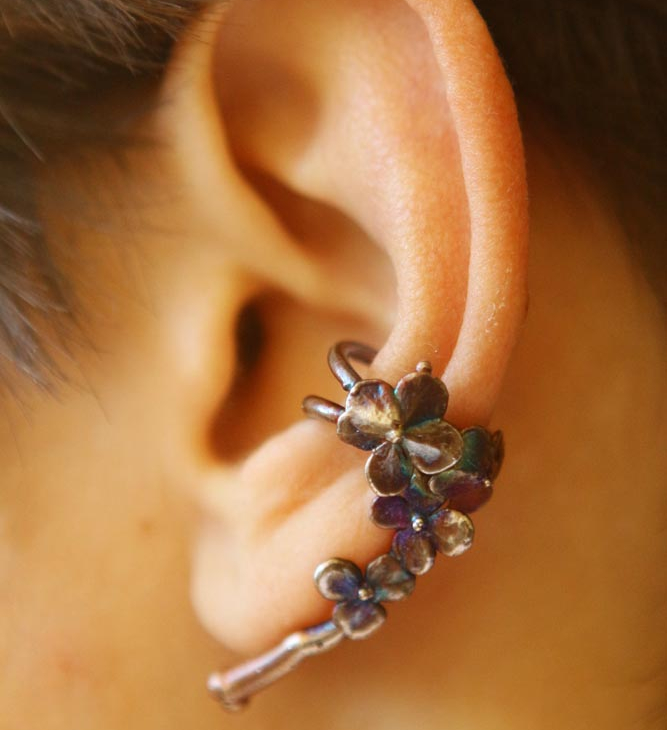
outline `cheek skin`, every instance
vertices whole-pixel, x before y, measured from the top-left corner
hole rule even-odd
[[[150,455],[140,438],[128,438],[133,425],[114,407],[104,415],[92,397],[72,396],[58,404],[50,400],[33,409],[34,426],[14,431],[23,454],[38,453],[41,457],[13,470],[18,480],[3,484],[7,530],[3,531],[1,545],[3,610],[0,614],[0,642],[4,664],[0,672],[0,706],[16,724],[7,727],[172,727],[161,723],[150,724],[148,715],[159,710],[177,727],[188,726],[182,703],[190,704],[190,715],[210,710],[207,703],[186,700],[197,688],[191,678],[220,657],[200,630],[188,606],[188,531],[191,509],[181,490],[170,479],[157,454]],[[146,711],[146,696],[157,709]],[[112,397],[111,387],[101,396]]]
[[[56,397],[37,396],[3,403],[0,436],[3,469],[0,512],[0,591],[4,608],[0,613],[0,705],[15,727],[64,727],[127,728],[204,726],[217,709],[200,700],[201,684],[191,679],[219,661],[220,653],[199,627],[189,605],[189,532],[195,518],[187,489],[194,482],[182,450],[191,443],[192,414],[181,408],[183,364],[165,346],[160,318],[133,299],[99,287],[100,298],[117,302],[113,318],[103,309],[99,330],[100,350],[77,353],[76,370],[70,373],[72,385],[63,385]],[[96,273],[93,279],[113,288],[113,278]]]

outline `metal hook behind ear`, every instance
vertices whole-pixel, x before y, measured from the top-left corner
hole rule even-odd
[[[339,405],[327,399],[311,395],[304,398],[302,405],[303,410],[308,416],[318,418],[333,423],[337,423],[339,417],[341,416],[345,409]]]
[[[351,390],[354,385],[362,379],[358,372],[352,366],[348,360],[354,359],[366,364],[371,364],[377,353],[375,349],[367,345],[353,341],[345,341],[336,344],[330,348],[328,355],[328,363],[331,371],[346,392]],[[302,408],[307,415],[333,423],[337,423],[338,419],[344,411],[343,407],[327,399],[317,396],[310,395],[305,398],[302,404]]]
[[[345,391],[349,391],[358,382],[362,379],[355,369],[350,365],[349,360],[354,359],[363,363],[370,365],[377,354],[377,350],[367,345],[352,341],[345,341],[335,344],[330,350],[328,356],[328,362],[330,369]]]

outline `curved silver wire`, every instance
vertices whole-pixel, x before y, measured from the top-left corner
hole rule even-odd
[[[358,382],[362,379],[358,373],[351,365],[349,361],[351,359],[370,365],[378,353],[375,349],[367,345],[353,341],[346,341],[335,344],[330,350],[328,356],[328,363],[332,372],[345,391],[349,391]]]

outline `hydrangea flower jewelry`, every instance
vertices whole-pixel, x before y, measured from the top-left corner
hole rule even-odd
[[[328,361],[333,374],[348,394],[345,407],[316,396],[307,396],[302,405],[307,415],[335,423],[340,440],[370,453],[365,470],[369,485],[377,496],[372,504],[371,518],[378,527],[396,530],[390,552],[371,561],[364,572],[351,561],[335,557],[317,566],[314,575],[315,586],[323,597],[335,603],[330,621],[291,634],[276,648],[227,672],[211,674],[208,681],[209,692],[228,710],[242,709],[252,695],[291,671],[303,658],[330,650],[345,638],[362,639],[374,633],[387,618],[384,603],[408,598],[415,586],[415,578],[432,568],[437,553],[457,557],[472,545],[474,528],[469,515],[488,501],[503,458],[502,432],[491,433],[478,426],[459,431],[444,419],[449,397],[443,381],[432,376],[430,363],[422,361],[394,387],[378,379],[363,380],[349,362],[351,358],[370,365],[377,352],[371,348],[355,342],[342,342],[330,349]]]

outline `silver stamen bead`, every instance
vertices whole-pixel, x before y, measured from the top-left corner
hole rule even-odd
[[[413,515],[411,519],[411,525],[414,532],[420,532],[424,529],[425,525],[425,521],[423,517],[419,515]]]

